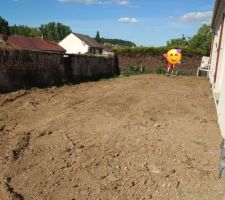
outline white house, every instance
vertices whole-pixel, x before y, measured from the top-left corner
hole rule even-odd
[[[225,58],[225,23],[225,0],[216,0],[215,5],[213,17],[211,27],[213,34],[212,46],[211,51],[210,60],[211,68],[211,72],[209,72],[209,78],[212,85],[212,88],[214,95],[217,110],[218,118],[218,123],[221,130],[221,133],[225,142]],[[222,148],[220,168],[220,174],[224,176],[225,176],[225,143]]]
[[[67,54],[84,54],[90,52],[88,53],[98,54],[102,53],[104,47],[89,36],[81,34],[75,33],[71,33],[66,37],[60,42],[59,41],[59,45],[65,49]]]

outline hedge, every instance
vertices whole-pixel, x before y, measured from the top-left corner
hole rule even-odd
[[[164,46],[160,47],[133,47],[135,48],[129,47],[121,48],[117,48],[112,51],[118,55],[130,55],[143,54],[158,55],[162,55],[164,53],[169,52],[167,51],[173,48],[177,49],[176,48],[178,47],[171,47]],[[203,50],[196,50],[185,48],[183,49],[182,50],[182,55],[186,56],[201,55],[205,55]]]

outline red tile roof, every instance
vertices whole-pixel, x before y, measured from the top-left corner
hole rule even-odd
[[[10,35],[7,40],[7,44],[14,48],[26,50],[37,51],[56,52],[60,52],[64,53],[66,50],[64,49],[56,43],[52,41],[46,40],[41,38],[33,37],[29,37],[14,35]]]

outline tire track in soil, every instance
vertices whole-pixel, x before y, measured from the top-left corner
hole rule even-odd
[[[17,144],[17,147],[16,148],[12,150],[12,157],[13,161],[15,161],[22,155],[24,151],[28,148],[31,137],[31,134],[29,133],[25,133],[23,137],[21,138]]]

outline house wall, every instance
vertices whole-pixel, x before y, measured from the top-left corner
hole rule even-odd
[[[222,15],[220,21],[221,21],[220,26],[219,37],[218,35],[219,40],[221,39],[222,40],[218,41],[218,48],[221,47],[219,48],[221,49],[217,49],[216,55],[219,54],[219,57],[217,70],[216,72],[215,66],[216,68],[216,64],[215,63],[214,72],[214,90],[219,96],[220,94],[222,89],[222,85],[224,74],[224,72],[225,60],[223,59],[225,55],[225,47],[224,49],[225,41],[225,27],[224,25],[225,21],[222,20]],[[221,43],[221,46],[219,45],[220,41]],[[223,22],[223,26],[222,24]]]
[[[215,94],[218,93],[219,93],[218,106],[217,104],[218,121],[221,131],[221,133],[224,139],[225,139],[225,58],[224,60],[225,52],[225,25],[224,27],[223,34],[223,38],[221,48],[220,56],[220,60],[218,65],[218,69],[216,82],[214,88],[215,86]]]
[[[62,54],[58,53],[37,52],[31,51],[24,51],[4,49],[0,49],[0,91],[7,91],[19,89],[29,87],[44,87],[50,85],[57,85],[62,83],[65,78],[64,67],[62,60]]]
[[[212,48],[211,61],[211,72],[209,72],[209,77],[211,84],[214,84],[214,79],[215,69],[217,56],[218,48],[219,39],[220,31],[220,27],[222,27],[218,25],[214,31],[214,36]]]
[[[224,139],[225,139],[225,77],[223,80],[223,91],[222,89],[219,101],[217,108],[218,117],[218,121],[221,131],[221,133]]]
[[[225,22],[222,20],[223,14],[225,11],[225,1],[221,1],[221,3],[216,16],[215,21],[213,25],[212,30],[214,34],[214,42],[212,51],[211,64],[211,68],[212,70],[209,75],[210,81],[212,84],[212,89],[214,94],[216,105],[218,117],[218,123],[223,137],[225,140],[225,58],[224,60],[225,52]],[[215,80],[216,66],[217,56],[219,56],[218,68],[217,69],[216,79]],[[219,39],[222,32],[221,48],[219,50]],[[223,32],[221,28],[222,26],[222,22],[224,23]]]
[[[59,43],[59,45],[65,49],[66,49],[66,53],[69,54],[83,54],[88,52],[89,48],[89,46],[77,37],[72,33],[70,34]]]

